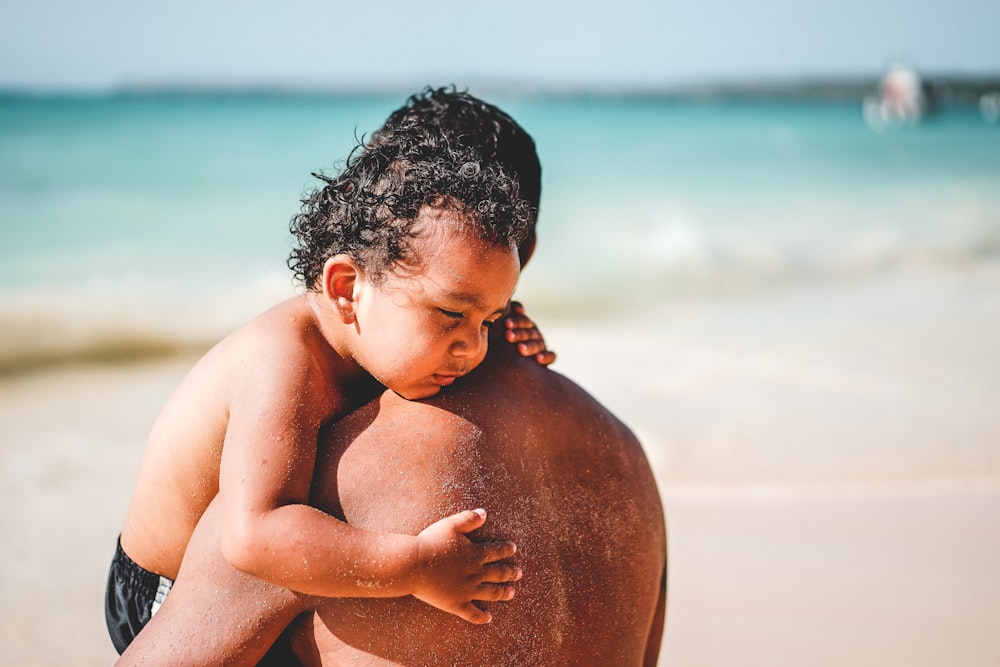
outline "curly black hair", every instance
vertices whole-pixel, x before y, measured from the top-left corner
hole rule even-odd
[[[304,196],[300,213],[292,218],[289,229],[299,240],[288,261],[289,267],[309,289],[317,289],[326,259],[342,253],[351,257],[367,272],[369,280],[378,283],[398,263],[418,262],[411,244],[417,233],[413,223],[424,206],[455,210],[464,216],[478,237],[497,246],[517,247],[527,236],[533,215],[529,203],[520,197],[518,181],[504,165],[468,142],[457,141],[451,132],[435,124],[408,123],[398,127],[383,127],[377,141],[355,147],[340,175],[332,178],[319,174],[312,174],[326,184]]]
[[[433,124],[446,130],[458,141],[475,147],[488,159],[494,159],[513,172],[519,181],[521,196],[528,201],[537,214],[541,190],[541,166],[533,139],[513,118],[499,108],[472,95],[467,90],[459,91],[452,85],[438,88],[427,86],[420,92],[409,97],[405,104],[390,114],[382,128],[375,132],[370,141],[377,143],[392,130],[415,124]]]

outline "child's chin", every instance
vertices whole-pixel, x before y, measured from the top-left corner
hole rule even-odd
[[[404,399],[411,400],[418,400],[437,395],[443,388],[437,385],[428,385],[417,388],[395,389],[393,391]]]

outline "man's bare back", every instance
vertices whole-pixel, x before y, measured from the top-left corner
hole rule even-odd
[[[512,539],[520,549],[514,559],[525,573],[513,601],[489,604],[495,620],[487,626],[472,626],[409,597],[387,599],[305,598],[240,574],[215,555],[218,537],[211,529],[212,511],[194,536],[176,586],[162,609],[123,657],[123,662],[178,664],[218,663],[253,664],[298,612],[312,610],[293,624],[292,641],[305,665],[654,665],[664,624],[666,542],[663,514],[655,482],[639,443],[625,427],[578,387],[559,375],[506,352],[491,358],[450,392],[424,402],[409,402],[389,393],[337,423],[323,441],[311,503],[362,528],[413,533],[433,520],[467,507],[485,507],[490,518],[479,539]]]
[[[386,600],[341,598],[324,601],[295,643],[312,659],[305,664],[341,665],[374,664],[425,665],[641,665],[661,594],[666,555],[663,515],[655,483],[639,444],[628,430],[575,385],[554,372],[511,357],[490,362],[466,382],[461,390],[424,403],[409,403],[389,393],[335,425],[314,488],[312,502],[360,527],[408,533],[466,506],[485,507],[490,518],[481,537],[512,539],[519,547],[515,560],[525,573],[512,602],[490,604],[495,620],[485,627],[473,627],[408,597]]]

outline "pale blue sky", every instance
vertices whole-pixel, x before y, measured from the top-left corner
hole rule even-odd
[[[1000,74],[1000,0],[609,0],[476,2],[472,0],[358,0],[354,3],[314,0],[168,0],[154,3],[143,0],[0,0],[0,87],[105,88],[128,83],[208,83],[379,86],[488,82],[534,85],[653,86],[740,80],[876,74],[897,60],[929,73]]]

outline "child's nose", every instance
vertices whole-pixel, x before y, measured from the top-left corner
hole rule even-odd
[[[459,357],[473,358],[477,358],[485,355],[488,338],[487,331],[480,327],[462,327],[461,331],[457,339],[453,341],[450,350],[452,355]]]

